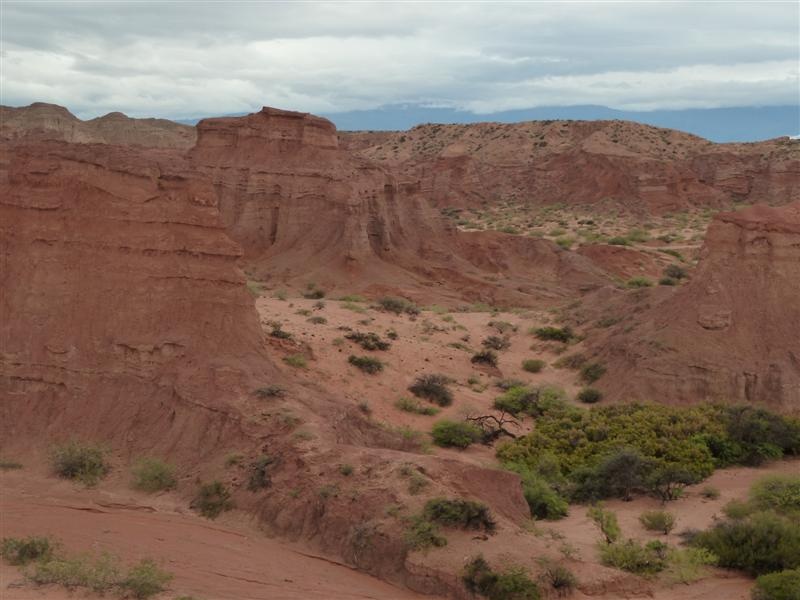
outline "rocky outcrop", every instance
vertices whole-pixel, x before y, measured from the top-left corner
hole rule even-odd
[[[398,178],[371,161],[339,148],[335,127],[329,121],[306,114],[267,108],[242,118],[207,119],[198,124],[198,142],[190,154],[193,163],[211,178],[218,195],[222,217],[232,236],[244,247],[247,261],[258,278],[300,285],[312,281],[325,287],[346,292],[401,293],[429,301],[446,297],[525,305],[545,297],[560,297],[581,287],[594,287],[605,282],[605,274],[580,257],[562,251],[550,242],[489,234],[460,235],[430,208],[417,182]]]
[[[239,417],[233,409],[257,382],[272,376],[263,354],[261,333],[255,309],[236,264],[242,250],[223,230],[211,185],[175,156],[115,147],[47,142],[4,147],[9,160],[0,171],[0,231],[1,249],[0,388],[3,434],[8,437],[55,434],[88,435],[119,442],[131,448],[151,446],[209,448],[238,429]],[[204,447],[203,437],[216,440]]]
[[[758,403],[789,412],[800,412],[800,201],[780,208],[757,206],[737,212],[719,214],[709,228],[702,259],[689,283],[637,313],[627,310],[628,317],[609,334],[592,340],[596,352],[607,364],[609,372],[601,381],[607,392],[618,398],[635,398],[660,402],[686,402],[702,400]]]
[[[101,117],[85,121],[80,120],[63,107],[45,103],[35,103],[25,107],[14,107],[0,106],[0,140],[17,140],[23,138],[30,140],[56,140],[77,143],[97,143],[123,145],[137,145],[146,147],[187,149],[195,143],[195,131],[193,127],[162,119],[134,119],[116,111]]]
[[[482,203],[506,200],[537,205],[560,203],[571,205],[592,205],[600,209],[625,210],[642,215],[680,210],[695,206],[723,208],[734,201],[763,202],[778,205],[800,199],[800,143],[785,138],[751,144],[718,144],[681,132],[621,121],[539,121],[513,124],[485,123],[465,125],[422,125],[405,132],[341,133],[342,146],[389,167],[395,172],[421,180],[421,190],[438,206],[479,207]]]

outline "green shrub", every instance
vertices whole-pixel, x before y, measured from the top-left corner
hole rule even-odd
[[[517,326],[511,323],[506,321],[497,320],[493,320],[488,323],[488,326],[493,328],[501,334],[505,334],[511,332],[517,332]]]
[[[210,519],[215,519],[223,512],[231,510],[234,505],[229,490],[220,481],[215,481],[201,485],[197,494],[191,504],[192,509],[199,510],[200,514]]]
[[[580,501],[591,501],[614,497],[619,497],[628,500],[634,491],[644,488],[646,478],[653,468],[651,463],[636,448],[622,448],[614,450],[600,457],[600,461],[592,465],[586,465],[572,473],[575,484],[572,493],[573,499]]]
[[[419,550],[434,547],[444,547],[447,543],[447,539],[439,534],[438,528],[433,523],[420,516],[412,518],[409,528],[406,530],[405,539],[407,544],[413,549]]]
[[[705,576],[708,571],[708,567],[716,565],[718,560],[714,554],[702,548],[691,547],[680,549],[670,549],[668,552],[668,564],[666,577],[669,582],[674,583],[688,584],[698,580]]]
[[[629,279],[626,283],[627,288],[639,288],[650,287],[653,285],[651,280],[645,277],[639,276]]]
[[[380,336],[373,332],[364,333],[356,332],[352,332],[345,335],[346,338],[356,343],[366,350],[379,350],[384,351],[389,349],[391,344],[381,339]]]
[[[600,550],[600,557],[603,564],[641,575],[651,575],[664,570],[667,566],[667,546],[657,540],[644,545],[634,540],[630,540],[601,545]]]
[[[283,358],[284,362],[293,367],[298,368],[307,368],[307,361],[305,357],[301,354],[293,354]]]
[[[639,517],[640,523],[647,529],[651,531],[657,531],[667,535],[674,529],[676,521],[675,516],[667,511],[658,510],[644,511]]]
[[[354,468],[352,465],[348,464],[343,464],[339,466],[339,473],[345,476],[350,476],[354,472]]]
[[[525,386],[516,386],[509,389],[503,394],[494,400],[494,406],[495,409],[507,412],[513,415],[526,414],[534,414],[534,408],[539,398],[539,394],[538,389]]]
[[[378,304],[383,310],[397,314],[405,313],[411,315],[417,315],[420,311],[416,305],[406,299],[397,297],[383,297],[378,300]]]
[[[538,519],[555,520],[563,518],[568,514],[569,506],[568,502],[555,491],[548,482],[541,478],[531,474],[522,477],[523,494],[528,505],[532,516]]]
[[[606,544],[612,544],[618,541],[621,533],[616,514],[599,506],[594,506],[589,508],[587,515],[595,524],[599,528],[605,539]]]
[[[462,574],[462,582],[469,591],[491,600],[539,600],[541,595],[537,585],[522,569],[512,568],[499,573],[492,570],[488,563],[479,555],[472,559],[465,567]]]
[[[491,350],[484,350],[476,353],[472,356],[471,361],[474,364],[486,364],[493,367],[497,366],[498,359],[496,353]]]
[[[362,371],[371,374],[375,374],[383,370],[384,364],[378,359],[368,356],[361,356],[349,355],[348,362]]]
[[[456,422],[447,420],[443,420],[434,424],[431,433],[435,444],[444,447],[454,447],[463,449],[476,442],[482,440],[482,433],[479,427],[470,423],[464,422]]]
[[[310,323],[315,324],[325,324],[327,323],[327,319],[325,317],[321,316],[313,316],[309,318],[306,320]]]
[[[578,583],[577,579],[573,573],[567,568],[562,565],[546,565],[545,569],[542,575],[542,579],[548,583],[551,589],[555,591],[556,595],[561,597],[570,595],[575,589]]]
[[[395,407],[406,412],[428,416],[436,415],[439,411],[437,407],[423,405],[418,401],[407,398],[400,398],[395,403]]]
[[[527,359],[522,362],[522,369],[528,372],[533,373],[539,373],[544,367],[546,363],[542,360],[538,359]]]
[[[800,475],[790,475],[772,475],[761,478],[753,485],[750,491],[751,502],[758,510],[767,510],[771,509],[782,514],[797,514],[800,518]]]
[[[11,470],[15,470],[22,469],[23,465],[16,461],[2,459],[0,462],[0,470],[4,471]]]
[[[111,470],[105,459],[106,450],[99,446],[73,440],[56,446],[51,450],[51,461],[54,472],[61,477],[68,479],[80,481],[89,487],[95,485]]]
[[[720,496],[720,492],[718,488],[711,486],[705,486],[700,492],[702,497],[707,499],[714,500],[718,499]]]
[[[269,467],[275,462],[274,458],[268,455],[260,455],[257,459],[250,463],[248,470],[248,490],[255,492],[261,489],[268,488],[271,484],[271,477],[269,473]]]
[[[74,556],[61,556],[55,555],[48,559],[35,562],[25,573],[26,578],[38,585],[57,584],[69,588],[84,587],[101,594],[121,585],[121,576],[118,558],[105,553],[97,557],[88,555]]]
[[[616,236],[609,239],[607,243],[610,245],[615,245],[628,246],[630,245],[630,241],[624,237]]]
[[[658,280],[659,285],[666,286],[673,286],[677,285],[678,281],[674,279],[667,277],[663,277]]]
[[[709,529],[698,534],[693,540],[693,544],[706,549],[719,557],[719,566],[742,570],[753,576],[800,567],[800,521],[771,512],[754,513],[742,519],[719,522]]]
[[[132,469],[133,479],[133,487],[140,490],[150,493],[172,489],[177,485],[177,480],[175,474],[175,466],[155,458],[143,457],[135,462]]]
[[[588,387],[584,388],[578,393],[577,398],[580,402],[588,404],[593,404],[599,402],[603,396],[601,392],[595,388]]]
[[[580,377],[583,382],[589,384],[594,383],[604,375],[607,369],[602,365],[598,363],[588,363],[583,366],[580,371]]]
[[[509,348],[511,344],[509,339],[507,337],[503,337],[492,335],[484,339],[481,343],[483,347],[492,350],[500,351]]]
[[[457,499],[433,498],[426,503],[422,515],[428,520],[442,525],[466,529],[483,530],[490,533],[494,531],[496,525],[487,506],[481,503],[467,500]]]
[[[143,559],[131,568],[120,584],[122,590],[129,592],[131,596],[137,599],[145,599],[165,591],[169,582],[173,579],[173,575],[161,569],[153,560],[147,559]]]
[[[788,570],[762,575],[757,578],[752,594],[752,600],[800,600],[800,568]]]
[[[407,389],[416,396],[423,398],[443,407],[448,406],[453,403],[453,397],[452,393],[447,386],[451,380],[447,377],[443,375],[433,374],[426,374],[418,376],[412,385]]]
[[[0,556],[10,564],[16,566],[21,566],[26,565],[34,561],[49,559],[54,552],[55,544],[50,538],[42,536],[29,536],[25,538],[4,538],[0,544]]]
[[[281,339],[290,339],[293,337],[291,333],[287,332],[282,329],[282,325],[279,323],[274,323],[271,331],[269,336]]]
[[[538,339],[550,341],[557,341],[565,343],[568,342],[575,337],[573,331],[569,326],[562,328],[548,326],[535,329],[533,332]]]

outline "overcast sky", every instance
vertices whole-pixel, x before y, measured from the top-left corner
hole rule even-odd
[[[299,2],[47,2],[2,0],[2,104],[18,106],[41,100],[66,106],[83,119],[118,110],[130,115],[177,118],[251,111],[265,105],[322,113],[372,108],[387,104],[420,103],[464,109],[479,113],[539,106],[597,104],[624,109],[644,109],[799,104],[800,2],[785,2],[596,3],[534,2],[303,3]]]

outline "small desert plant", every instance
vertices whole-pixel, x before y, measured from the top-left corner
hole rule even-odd
[[[510,341],[507,337],[503,337],[492,335],[484,339],[481,343],[483,347],[489,349],[499,351],[504,350],[510,347]]]
[[[442,525],[467,529],[483,530],[490,533],[494,531],[496,525],[487,506],[481,503],[467,500],[457,499],[433,498],[426,503],[422,515],[428,520]]]
[[[685,278],[687,274],[686,270],[682,267],[676,264],[669,264],[664,270],[664,276],[674,280],[679,280]]]
[[[607,544],[611,544],[617,541],[621,535],[621,531],[617,519],[616,514],[599,506],[594,506],[588,510],[587,515],[597,526],[603,534]]]
[[[630,279],[626,282],[626,286],[630,288],[639,288],[650,287],[653,285],[651,280],[645,277],[638,276]]]
[[[2,459],[4,460],[0,460],[0,470],[6,471],[9,470],[15,470],[22,469],[23,465],[19,462],[8,460]]]
[[[88,486],[93,486],[109,472],[110,468],[105,459],[106,451],[103,447],[73,440],[54,447],[51,452],[51,461],[53,469],[58,476],[68,479],[77,480]]]
[[[705,486],[700,492],[702,497],[707,499],[714,500],[718,499],[720,496],[720,492],[718,488],[711,486]]]
[[[548,326],[535,329],[531,332],[539,339],[549,341],[556,341],[565,343],[570,341],[574,337],[574,333],[570,327],[559,328],[557,327]]]
[[[666,286],[673,286],[677,285],[678,281],[678,280],[667,277],[663,277],[659,279],[659,285]]]
[[[351,476],[354,471],[354,469],[352,465],[348,464],[343,464],[339,466],[339,471],[342,475],[347,476]]]
[[[424,398],[442,407],[449,406],[453,401],[453,394],[447,386],[451,381],[447,376],[436,374],[425,374],[418,377],[408,389],[411,393],[418,397]]]
[[[358,344],[365,350],[380,350],[384,351],[389,349],[390,343],[381,339],[380,336],[373,332],[364,333],[356,332],[352,332],[345,335],[346,338]]]
[[[589,387],[584,388],[578,393],[577,398],[581,403],[591,404],[599,402],[602,398],[602,394],[599,390]]]
[[[405,313],[411,315],[417,315],[420,311],[416,305],[406,299],[397,297],[383,297],[378,300],[378,304],[383,310],[397,314]]]
[[[285,390],[281,386],[273,384],[259,388],[255,390],[255,395],[260,398],[264,399],[266,398],[279,397],[285,395]]]
[[[135,462],[132,469],[133,479],[132,484],[134,488],[150,493],[172,489],[177,485],[177,480],[175,476],[175,467],[170,464],[156,458],[148,457],[143,457]]]
[[[289,365],[296,368],[307,368],[307,361],[305,357],[301,354],[293,354],[283,358],[284,362]]]
[[[423,415],[430,416],[436,415],[439,411],[436,407],[424,405],[417,401],[407,398],[400,398],[395,403],[395,407],[406,412]]]
[[[774,510],[779,513],[789,514],[794,513],[800,518],[800,475],[790,475],[772,475],[763,477],[756,482],[750,490],[751,503],[759,510]]]
[[[270,336],[280,339],[292,339],[292,334],[283,330],[282,328],[282,324],[276,322],[274,323],[271,331]]]
[[[716,565],[718,559],[714,554],[702,548],[689,547],[682,549],[670,549],[668,552],[668,563],[666,576],[669,582],[688,584],[698,580],[706,574],[709,566]]]
[[[539,600],[541,596],[538,586],[521,568],[510,568],[501,572],[495,572],[482,557],[478,556],[470,560],[465,567],[462,574],[462,581],[468,590],[490,600]]]
[[[148,559],[144,559],[132,567],[120,583],[121,588],[137,599],[145,599],[160,593],[166,589],[166,587],[173,578],[173,576],[159,567],[153,560]]]
[[[314,324],[325,324],[327,323],[327,319],[325,317],[316,315],[318,316],[313,316],[307,319],[308,322]]]
[[[756,580],[755,586],[752,592],[752,600],[800,600],[800,568],[790,569],[759,576]]]
[[[303,297],[307,299],[312,299],[316,300],[321,299],[325,297],[325,291],[321,289],[314,287],[310,287],[303,293]]]
[[[666,535],[670,533],[674,529],[676,522],[675,516],[667,511],[659,510],[644,511],[639,517],[640,523],[647,529],[651,531],[658,531]]]
[[[268,455],[261,455],[249,465],[248,490],[255,491],[269,487],[271,484],[271,478],[269,472],[269,466],[275,462],[274,458]]]
[[[580,377],[582,381],[588,384],[593,383],[602,377],[606,373],[606,368],[602,365],[598,363],[587,363],[580,369]]]
[[[384,366],[384,363],[377,359],[369,356],[359,356],[351,355],[347,358],[349,363],[362,371],[369,374],[375,374],[383,370]]]
[[[506,321],[497,320],[493,320],[488,323],[488,326],[493,328],[501,334],[505,334],[509,332],[517,332],[517,326],[511,323]]]
[[[545,361],[538,359],[527,359],[522,362],[522,368],[526,371],[532,373],[539,373],[543,369],[545,365]]]
[[[476,353],[472,356],[471,361],[474,364],[485,364],[496,368],[498,360],[497,355],[494,351],[487,349]]]
[[[231,510],[234,505],[229,491],[224,484],[218,481],[214,481],[200,486],[197,494],[191,504],[192,508],[198,510],[200,514],[210,519],[215,519],[223,512]]]
[[[578,582],[574,574],[567,568],[562,565],[546,565],[543,573],[542,578],[558,596],[566,596],[571,594],[577,586]]]
[[[405,539],[407,544],[413,549],[418,550],[433,547],[444,547],[447,543],[447,539],[439,534],[438,527],[420,515],[412,519],[408,529],[406,530]]]
[[[478,427],[470,423],[464,422],[456,422],[447,420],[443,420],[434,424],[433,428],[431,433],[435,444],[444,447],[454,447],[463,449],[476,442],[482,440],[482,432]]]
[[[643,575],[654,574],[666,569],[667,563],[667,546],[659,541],[652,541],[643,546],[638,541],[629,540],[606,544],[602,545],[600,549],[601,562],[607,566],[612,566],[630,572]]]
[[[561,357],[553,363],[553,366],[559,369],[579,369],[588,361],[584,354],[580,353],[574,353]]]
[[[34,561],[49,559],[52,555],[56,546],[54,541],[47,537],[30,536],[25,538],[14,538],[8,537],[3,539],[0,543],[0,556],[10,564],[16,566],[22,566]]]

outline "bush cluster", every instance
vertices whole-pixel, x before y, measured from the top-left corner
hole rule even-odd
[[[133,479],[132,484],[134,488],[150,493],[172,489],[177,485],[174,466],[158,459],[150,457],[143,457],[136,461],[133,466],[132,471]]]
[[[494,532],[496,525],[487,506],[479,502],[457,499],[433,498],[426,503],[422,515],[428,520],[446,526],[464,529],[482,530],[490,533]]]
[[[231,510],[234,506],[230,492],[222,482],[214,481],[209,483],[201,485],[195,497],[190,506],[204,516],[210,519],[215,519],[223,512]]]
[[[516,416],[525,415],[537,417],[552,409],[564,405],[565,393],[560,387],[546,385],[537,387],[518,385],[510,388],[495,400],[494,405],[495,409],[504,411]]]
[[[651,493],[665,501],[679,497],[686,485],[696,483],[707,477],[717,468],[738,464],[759,464],[765,460],[800,453],[800,421],[751,407],[704,405],[685,408],[656,405],[633,404],[583,409],[557,401],[548,403],[536,402],[528,389],[517,391],[513,388],[498,399],[497,407],[523,414],[532,414],[536,419],[536,428],[529,434],[500,446],[497,453],[504,466],[522,475],[532,473],[544,481],[566,501],[591,501],[613,497],[630,498],[633,493]],[[556,468],[543,475],[536,470],[544,457],[555,463]]]
[[[452,381],[447,376],[436,374],[425,374],[417,377],[413,384],[409,386],[408,390],[416,396],[431,401],[439,406],[444,407],[451,405],[453,401],[453,395],[447,385]]]
[[[439,409],[435,407],[421,404],[419,401],[407,398],[400,398],[395,403],[395,407],[406,412],[428,416],[436,415],[439,411]]]
[[[481,343],[484,348],[491,350],[501,351],[509,348],[511,344],[509,338],[504,336],[503,337],[492,335],[484,339]]]
[[[51,451],[51,462],[54,472],[61,477],[79,481],[88,486],[96,485],[109,471],[110,467],[105,458],[106,450],[100,446],[88,443],[72,440],[54,447]]]
[[[539,339],[549,341],[556,341],[566,343],[573,339],[576,336],[569,326],[562,328],[547,326],[539,328],[533,330],[533,334]]]
[[[397,314],[405,313],[411,315],[415,315],[419,314],[420,310],[415,304],[404,298],[396,297],[383,297],[378,300],[378,304],[383,310]]]
[[[474,364],[484,364],[488,365],[492,367],[496,367],[498,362],[498,358],[496,353],[490,349],[486,349],[476,353],[472,356],[471,361]]]
[[[542,360],[538,359],[527,359],[522,362],[522,368],[526,371],[532,373],[539,373],[544,367],[546,363]]]
[[[539,600],[541,596],[538,586],[521,568],[511,568],[501,572],[494,571],[482,556],[477,556],[468,562],[462,574],[462,580],[465,586],[471,593],[479,595],[490,600]]]
[[[480,428],[471,423],[446,420],[441,420],[434,424],[431,433],[434,443],[439,446],[446,447],[453,447],[463,449],[481,440],[483,436]]]
[[[371,374],[375,374],[383,370],[384,366],[383,362],[375,358],[368,356],[359,356],[351,355],[347,358],[349,363],[362,371]]]
[[[385,351],[389,349],[391,344],[381,339],[379,335],[373,332],[364,333],[358,332],[352,332],[345,335],[346,338],[358,344],[365,350],[378,350]]]

